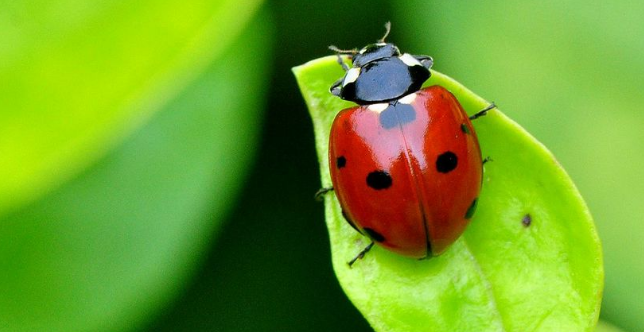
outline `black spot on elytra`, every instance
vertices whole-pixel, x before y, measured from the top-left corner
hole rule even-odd
[[[416,117],[416,113],[412,105],[400,103],[389,104],[389,105],[385,110],[381,112],[379,117],[380,123],[385,129],[389,129],[414,121]]]
[[[471,219],[474,214],[476,210],[478,199],[479,198],[475,198],[467,210],[465,215],[465,219]]]
[[[368,186],[376,190],[380,190],[389,188],[392,184],[392,179],[389,173],[382,170],[377,170],[369,173],[366,179],[366,182]]]
[[[349,218],[344,210],[342,210],[341,213],[343,217],[351,227],[355,229],[358,232],[362,234],[362,232],[358,229],[350,218]]]
[[[436,161],[436,167],[439,172],[443,173],[447,173],[453,170],[457,167],[458,159],[456,155],[452,151],[448,151],[440,155],[439,155]]]
[[[462,132],[466,134],[470,134],[470,130],[464,122],[460,127]]]
[[[530,214],[526,214],[522,219],[522,223],[525,228],[526,226],[526,228],[530,226],[532,221],[532,218]]]
[[[342,168],[346,166],[346,158],[343,156],[341,156],[337,158],[336,161],[337,168]]]
[[[370,228],[364,228],[363,230],[369,238],[376,242],[384,242],[385,240],[384,236],[374,230]]]

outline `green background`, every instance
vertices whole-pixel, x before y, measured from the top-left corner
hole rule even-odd
[[[433,55],[436,68],[496,104],[549,148],[572,177],[593,213],[604,248],[606,283],[601,317],[628,332],[644,329],[644,276],[643,213],[644,181],[642,148],[644,53],[644,4],[632,1],[498,1],[452,3],[433,1],[307,2],[294,0],[256,1],[194,1],[179,5],[170,2],[82,1],[0,1],[0,145],[0,330],[91,331],[370,331],[369,327],[342,293],[333,274],[322,206],[311,199],[319,183],[311,122],[289,68],[327,54],[329,43],[344,48],[360,47],[381,37],[385,21],[392,20],[391,40],[410,53]]]

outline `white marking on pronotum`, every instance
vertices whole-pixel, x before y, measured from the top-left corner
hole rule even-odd
[[[412,94],[407,95],[399,99],[399,102],[405,104],[412,104],[415,99],[416,99],[417,95],[416,93],[412,93]]]
[[[372,104],[368,105],[367,109],[370,111],[374,112],[379,113],[383,112],[389,105],[389,103],[378,103],[376,104]]]
[[[343,87],[347,85],[347,84],[354,83],[357,79],[360,73],[360,69],[359,67],[355,67],[348,70],[345,77],[343,81]]]
[[[399,56],[399,59],[408,66],[414,66],[419,65],[417,66],[422,66],[422,64],[415,58],[411,55],[407,53],[406,53]]]

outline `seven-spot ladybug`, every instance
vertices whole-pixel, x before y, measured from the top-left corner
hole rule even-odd
[[[334,190],[345,218],[357,231],[371,239],[370,245],[351,261],[350,265],[365,254],[375,243],[391,251],[414,258],[424,258],[440,254],[462,234],[475,211],[482,182],[483,162],[477,137],[470,121],[493,108],[494,104],[469,118],[453,94],[439,85],[421,89],[422,84],[430,77],[431,57],[401,53],[394,44],[383,42],[391,28],[387,22],[385,36],[376,43],[368,45],[360,50],[341,50],[333,46],[329,47],[338,54],[338,61],[346,71],[346,75],[331,86],[331,93],[343,99],[356,102],[359,106],[343,110],[335,117],[331,130],[329,145],[329,164],[333,187],[322,191]],[[348,54],[353,63],[350,69],[342,60],[339,54]]]

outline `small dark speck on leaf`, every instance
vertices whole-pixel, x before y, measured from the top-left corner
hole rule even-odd
[[[530,226],[532,221],[532,218],[530,214],[526,214],[522,219],[522,223],[525,228],[526,226],[526,228]]]

